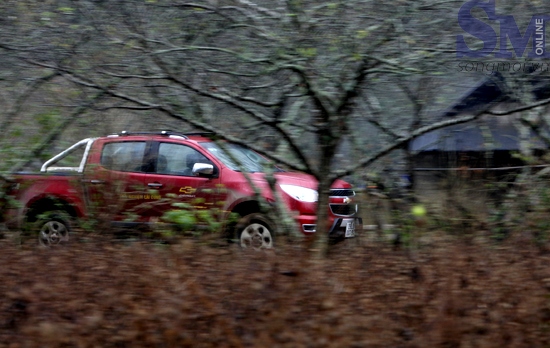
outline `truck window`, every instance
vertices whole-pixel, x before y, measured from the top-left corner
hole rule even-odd
[[[138,172],[142,171],[142,167],[146,144],[143,140],[138,142],[113,142],[105,144],[102,150],[101,157],[101,165],[108,169],[119,171],[123,171]]]
[[[203,142],[199,144],[207,150],[232,170],[239,171],[242,169],[247,172],[264,172],[267,165],[268,165],[268,161],[256,152],[252,150],[236,144],[226,143],[223,148],[212,142]],[[274,167],[277,172],[278,170]]]
[[[161,174],[177,175],[192,176],[192,168],[195,163],[202,163],[213,164],[206,157],[196,150],[188,146],[172,143],[159,143],[159,151],[156,164],[156,173]]]

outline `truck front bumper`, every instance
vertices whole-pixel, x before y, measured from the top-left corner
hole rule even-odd
[[[347,217],[345,218],[333,218],[332,223],[329,230],[329,238],[333,238],[337,239],[342,238],[351,238],[355,236],[362,231],[362,219],[358,217]],[[301,227],[301,231],[306,235],[313,235],[316,231],[316,216],[300,216],[298,220]]]

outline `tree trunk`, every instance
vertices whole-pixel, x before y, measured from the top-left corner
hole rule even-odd
[[[338,143],[338,140],[332,136],[330,127],[323,129],[319,134],[318,141],[321,151],[317,174],[318,186],[317,218],[316,229],[313,246],[314,257],[323,258],[326,256],[328,249],[328,241],[329,225],[328,216],[330,188],[332,184],[331,178],[331,166]],[[328,115],[325,115],[325,121],[328,121]],[[330,123],[324,122],[328,125]]]
[[[313,245],[313,256],[317,258],[323,258],[326,256],[328,249],[328,235],[329,231],[328,210],[330,190],[331,183],[328,181],[328,175],[322,177],[319,181],[318,191],[319,195],[317,209],[317,220],[315,238]]]

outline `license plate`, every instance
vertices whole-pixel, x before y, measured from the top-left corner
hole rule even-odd
[[[346,223],[345,238],[348,238],[355,237],[355,222],[353,221],[351,221]]]

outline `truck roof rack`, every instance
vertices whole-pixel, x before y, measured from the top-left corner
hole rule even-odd
[[[171,136],[171,135],[183,137],[187,139],[189,137],[185,134],[180,132],[176,132],[167,130],[162,130],[164,131],[158,131],[142,132],[122,131],[116,135],[122,136],[137,135],[160,135]]]
[[[142,135],[162,135],[169,136],[171,135],[176,136],[180,136],[188,139],[189,136],[193,136],[210,137],[214,136],[216,134],[213,132],[180,132],[168,130],[164,130],[160,131],[122,131],[117,134],[113,134],[116,136]]]

